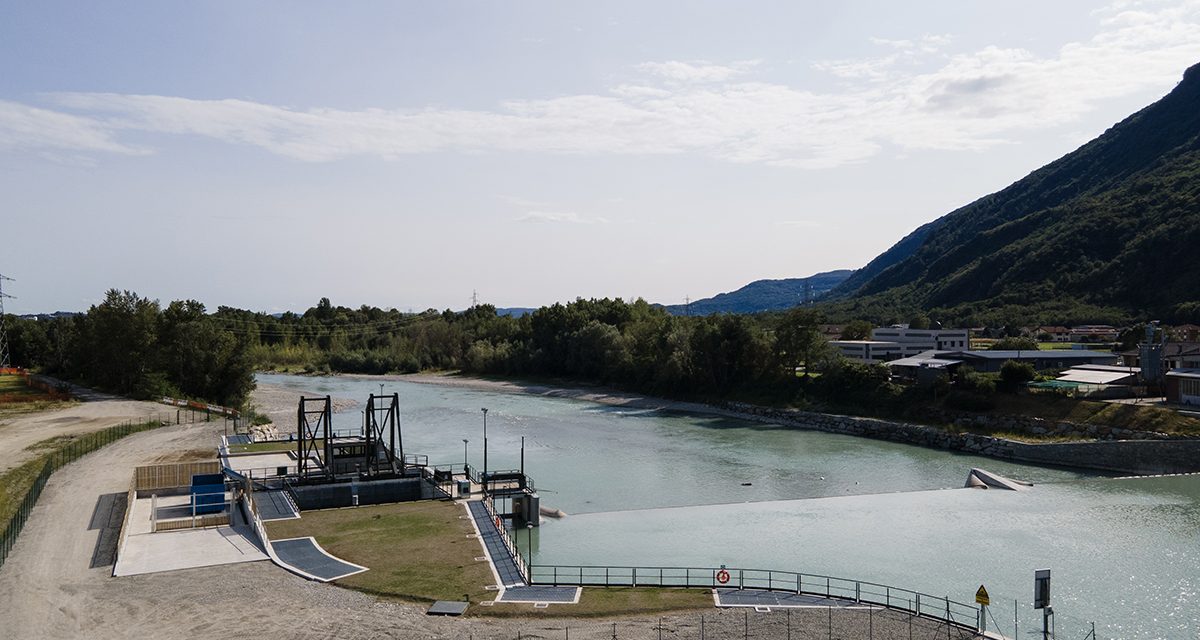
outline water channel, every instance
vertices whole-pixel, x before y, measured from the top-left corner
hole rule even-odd
[[[819,573],[893,585],[971,603],[977,586],[984,583],[992,598],[990,626],[1011,637],[1016,613],[1020,638],[1040,636],[1041,615],[1031,609],[1034,570],[1051,567],[1058,638],[1083,639],[1094,620],[1099,638],[1200,638],[1200,477],[1116,479],[1092,473],[1019,464],[887,442],[715,417],[633,410],[573,400],[489,392],[385,380],[385,391],[400,394],[405,452],[427,454],[431,463],[462,463],[465,453],[472,466],[482,466],[482,407],[488,407],[488,460],[490,469],[516,469],[520,463],[520,440],[525,437],[526,470],[536,481],[543,505],[565,510],[570,516],[516,536],[523,546],[529,532],[534,564],[654,566],[729,566]],[[368,378],[259,375],[260,382],[363,401],[380,383]],[[959,489],[972,466],[1036,484],[1027,492]],[[361,420],[358,408],[334,415],[337,428],[355,428]]]

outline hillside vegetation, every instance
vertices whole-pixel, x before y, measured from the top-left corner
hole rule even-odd
[[[966,324],[1002,324],[1013,319],[1026,325],[1043,320],[1061,322],[1114,321],[1151,316],[1173,321],[1200,320],[1200,176],[1200,65],[1189,68],[1180,84],[1167,96],[1116,125],[1095,140],[995,194],[988,195],[914,231],[843,283],[831,295],[843,301],[830,308],[837,315],[903,315],[922,308],[940,320]]]

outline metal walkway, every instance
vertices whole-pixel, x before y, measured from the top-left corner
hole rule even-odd
[[[497,600],[498,602],[515,603],[547,603],[570,604],[578,603],[581,591],[580,587],[528,586],[507,587]]]
[[[497,525],[481,501],[472,501],[467,503],[468,509],[481,536],[481,541],[486,549],[494,570],[501,583],[501,592],[495,601],[514,603],[556,603],[573,604],[579,601],[581,589],[577,587],[539,586],[528,585],[521,573],[512,554],[502,540]]]
[[[329,554],[311,537],[270,541],[281,566],[303,577],[322,582],[328,582],[366,571],[368,568],[347,562]]]
[[[814,595],[797,594],[781,591],[772,591],[756,589],[719,588],[714,590],[716,595],[716,605],[720,607],[793,608],[869,608],[873,605],[858,603],[852,600]]]
[[[301,517],[286,491],[281,490],[256,490],[253,497],[261,518],[264,522],[276,520],[295,519]]]
[[[481,501],[472,501],[468,503],[468,508],[495,570],[503,587],[525,586],[525,580],[518,568],[514,557],[502,540],[496,524]]]

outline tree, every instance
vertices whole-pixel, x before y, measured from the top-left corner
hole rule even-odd
[[[86,370],[87,376],[94,384],[125,394],[133,394],[145,397],[161,392],[151,374],[155,365],[153,355],[157,337],[158,303],[138,296],[133,292],[111,289],[106,294],[104,302],[91,308],[87,315],[84,347],[87,353]]]
[[[1028,337],[1006,337],[998,340],[988,349],[993,350],[1038,350],[1040,347],[1039,343],[1033,339]]]
[[[1036,378],[1036,372],[1032,364],[1008,360],[1002,365],[1000,373],[1000,388],[1007,392],[1013,393],[1026,383]]]
[[[853,320],[845,325],[842,330],[840,337],[843,340],[861,340],[868,339],[874,326],[866,320]]]
[[[910,319],[908,323],[910,329],[926,330],[930,328],[931,324],[930,318],[923,314],[918,314]]]
[[[805,379],[809,377],[810,371],[814,364],[824,360],[829,350],[829,346],[820,330],[821,317],[819,313],[803,307],[795,307],[787,312],[776,327],[775,336],[775,351],[779,359],[792,375],[803,363]]]

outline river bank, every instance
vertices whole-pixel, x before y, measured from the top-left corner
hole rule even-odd
[[[497,380],[456,375],[424,373],[386,376],[348,374],[351,378],[401,381],[480,391],[570,399],[629,409],[690,413],[785,425],[790,428],[818,430],[975,454],[1000,459],[1070,467],[1131,475],[1153,475],[1200,472],[1200,439],[1169,439],[1163,434],[1063,423],[1045,423],[1035,420],[1017,422],[1010,416],[979,416],[967,423],[960,423],[956,430],[891,420],[765,407],[743,403],[710,404],[672,400],[598,387],[564,386],[509,380]],[[1069,441],[1027,442],[990,434],[996,431],[1006,433],[1015,431],[1060,437]],[[975,427],[980,432],[966,431],[962,427]]]

